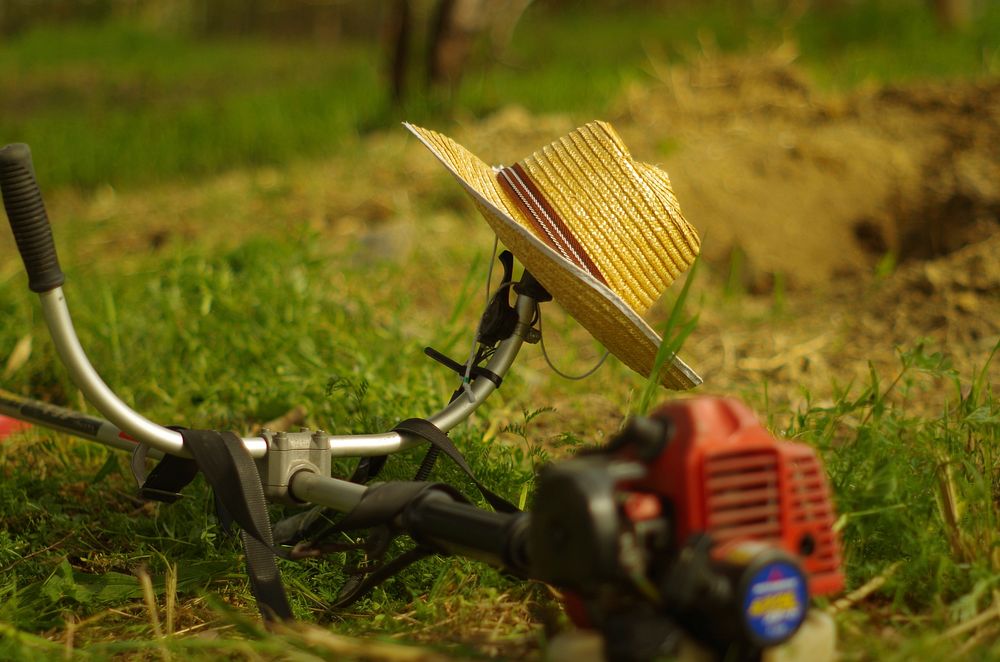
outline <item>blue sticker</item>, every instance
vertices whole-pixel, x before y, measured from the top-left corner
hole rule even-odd
[[[784,560],[765,565],[752,576],[744,598],[743,609],[750,631],[765,645],[777,644],[789,638],[804,620],[808,606],[808,591],[804,574],[794,565]]]

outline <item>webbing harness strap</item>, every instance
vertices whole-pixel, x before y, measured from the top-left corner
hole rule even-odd
[[[141,493],[145,498],[171,502],[177,499],[182,488],[191,482],[200,470],[213,490],[217,503],[221,505],[227,515],[241,527],[241,535],[252,592],[265,621],[292,620],[292,614],[278,569],[270,519],[259,474],[255,463],[239,437],[231,432],[180,429],[184,446],[195,459],[189,460],[167,455],[142,482]]]
[[[519,512],[518,508],[483,485],[476,477],[464,457],[445,432],[426,419],[418,418],[409,418],[394,426],[393,431],[412,434],[430,443],[432,447],[444,453],[456,463],[473,482],[486,500],[496,511],[508,513]],[[383,455],[362,458],[350,480],[357,483],[364,483],[374,478],[381,471],[388,457]],[[420,479],[427,479],[423,474]]]
[[[181,489],[193,481],[198,473],[198,467],[197,463],[189,459],[171,455],[165,455],[148,474],[144,475],[145,464],[148,447],[144,444],[139,446],[133,456],[133,472],[139,484],[140,495],[146,499],[159,501],[167,503],[174,503],[182,497]]]
[[[473,482],[486,500],[496,511],[507,513],[519,512],[518,508],[502,497],[491,491],[477,479],[464,457],[449,437],[441,430],[428,420],[420,418],[411,418],[403,421],[395,426],[394,431],[412,434],[424,439],[452,459]]]
[[[182,434],[185,447],[192,455],[227,512],[240,525],[251,588],[265,621],[293,619],[276,560],[270,518],[259,474],[255,462],[239,437],[235,433],[200,430],[183,430]]]
[[[137,452],[133,465],[144,497],[171,502],[178,498],[180,490],[189,483],[200,470],[213,489],[217,502],[229,517],[240,525],[252,591],[265,621],[290,620],[292,616],[275,558],[276,550],[266,501],[256,464],[238,436],[231,432],[180,429],[184,445],[195,459],[187,460],[168,455],[143,481],[140,477],[145,454]],[[333,530],[347,530],[388,524],[410,503],[427,489],[443,489],[461,501],[460,495],[447,486],[418,482],[384,483],[368,490],[360,503]],[[447,434],[426,419],[412,418],[400,422],[393,430],[420,437],[453,460],[473,482],[487,501],[496,511],[508,513],[519,512],[518,508],[483,485]],[[418,546],[365,577],[349,582],[334,606],[345,606],[356,600],[388,577],[430,553],[426,547]],[[362,482],[376,475],[386,461],[386,456],[364,458],[352,480]]]
[[[381,528],[381,549],[374,554],[379,559],[375,568],[369,571],[355,573],[341,589],[331,608],[338,609],[347,607],[366,595],[379,584],[416,562],[436,552],[417,541],[417,545],[385,563],[381,561],[391,539],[397,532],[397,520],[409,506],[431,491],[441,491],[457,502],[468,502],[459,492],[448,485],[414,481],[378,483],[366,490],[359,503],[331,530],[340,531]]]

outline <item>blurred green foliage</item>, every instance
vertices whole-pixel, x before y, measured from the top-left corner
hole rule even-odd
[[[926,3],[900,0],[834,3],[833,8],[794,11],[795,3],[711,0],[697,3],[534,3],[521,19],[510,46],[499,58],[480,57],[455,90],[417,95],[402,109],[390,109],[376,22],[354,18],[324,37],[278,39],[254,33],[237,36],[225,31],[210,36],[167,11],[98,20],[39,24],[22,30],[0,44],[0,142],[27,141],[45,167],[39,170],[43,185],[91,187],[108,184],[118,187],[218,172],[234,167],[281,163],[328,153],[360,133],[405,119],[440,122],[443,116],[470,113],[478,116],[513,102],[536,112],[567,112],[584,120],[606,113],[627,81],[654,81],[652,61],[679,62],[707,52],[738,52],[770,48],[790,40],[797,44],[801,61],[825,85],[846,88],[869,80],[890,81],[929,77],[991,75],[1000,70],[1000,2],[985,5],[967,30],[943,32]],[[97,3],[82,3],[101,16]]]

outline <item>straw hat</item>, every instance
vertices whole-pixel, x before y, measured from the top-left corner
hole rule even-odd
[[[633,160],[619,136],[608,123],[593,121],[509,167],[491,167],[456,142],[434,131],[404,124],[458,179],[500,239],[547,290],[581,324],[614,355],[643,376],[650,375],[661,339],[642,317],[668,286],[695,260],[700,244],[696,231],[684,219],[666,173],[653,166]],[[661,381],[667,388],[688,389],[701,383],[700,377],[677,356],[662,369]]]

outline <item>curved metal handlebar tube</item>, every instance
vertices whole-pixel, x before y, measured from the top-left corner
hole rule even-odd
[[[391,454],[425,442],[421,437],[393,432],[362,435],[335,435],[330,437],[331,454],[336,457],[344,457]],[[500,342],[486,368],[502,378],[513,363],[524,341],[524,337],[533,321],[538,303],[534,299],[525,295],[518,295],[515,304],[518,317],[518,324],[512,336]],[[447,432],[466,419],[498,388],[494,381],[480,376],[471,382],[473,397],[471,403],[467,397],[460,397],[451,402],[441,410],[427,419],[441,430]]]
[[[132,409],[111,390],[92,366],[76,334],[62,288],[58,287],[39,294],[43,314],[56,350],[74,382],[88,400],[115,426],[133,439],[161,452],[187,457],[181,434],[151,421]],[[392,432],[360,435],[331,436],[331,454],[335,456],[354,456],[390,454],[424,442],[421,438]],[[537,302],[528,296],[518,295],[515,305],[519,322],[514,334],[500,343],[486,368],[502,378],[514,361],[535,314]],[[471,382],[473,401],[460,397],[427,419],[446,432],[467,418],[497,387],[493,381],[479,376]],[[249,437],[242,440],[253,458],[263,458],[267,453],[267,440],[261,437]],[[121,445],[98,439],[105,444],[125,448]]]
[[[132,439],[164,453],[188,457],[181,434],[149,420],[129,407],[108,387],[91,364],[77,337],[61,286],[64,280],[58,261],[47,216],[35,178],[30,149],[23,143],[0,148],[0,189],[7,214],[29,277],[30,288],[39,294],[45,319],[58,354],[77,386],[88,400],[111,422],[103,435],[82,434],[109,445],[126,448],[121,439],[109,437],[112,425]],[[341,436],[331,438],[333,455],[358,455],[391,453],[419,443],[419,439],[391,432],[382,434]],[[521,294],[515,304],[519,322],[513,335],[501,342],[486,367],[501,378],[510,367],[532,322],[538,304],[534,298]],[[427,420],[446,432],[468,417],[497,387],[491,380],[480,377],[470,383],[472,397],[456,399]],[[268,441],[261,437],[243,438],[243,442],[253,458],[264,458],[268,450]]]
[[[154,423],[132,409],[113,393],[92,366],[76,335],[61,286],[39,294],[42,304],[42,311],[56,350],[74,382],[91,404],[121,430],[136,440],[162,452],[188,457],[188,453],[184,450],[182,437],[178,432]],[[267,450],[267,443],[265,439],[258,437],[242,440],[254,458],[265,457]]]

